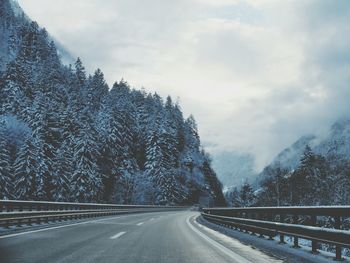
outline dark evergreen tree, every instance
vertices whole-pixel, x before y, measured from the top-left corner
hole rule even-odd
[[[239,195],[241,203],[241,206],[246,207],[253,206],[255,202],[256,197],[254,193],[254,191],[251,185],[247,182],[245,182],[242,186]]]
[[[97,201],[101,188],[101,174],[97,165],[96,161],[99,155],[99,147],[97,143],[97,133],[92,125],[92,120],[91,113],[86,109],[84,113],[83,123],[79,134],[74,143],[74,170],[72,176],[72,199],[81,202],[89,201],[87,202]]]
[[[18,199],[27,200],[40,200],[42,196],[43,182],[40,171],[43,165],[42,161],[39,156],[39,147],[33,142],[33,138],[29,137],[25,142],[19,152],[15,161],[14,166],[15,188],[15,194]]]
[[[0,129],[0,199],[9,199],[13,198],[13,179],[11,175],[11,160],[10,153],[8,147],[7,140],[5,136],[4,131]]]

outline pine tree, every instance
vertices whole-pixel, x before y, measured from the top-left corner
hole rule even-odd
[[[66,201],[70,199],[70,190],[71,176],[73,172],[72,162],[73,154],[72,149],[70,149],[69,144],[65,143],[60,147],[54,160],[54,170],[51,176],[51,181],[52,189],[50,193],[54,201]]]
[[[80,88],[84,86],[86,82],[86,76],[85,69],[80,58],[77,58],[77,61],[75,63],[75,74],[77,83]]]
[[[108,86],[104,80],[104,76],[100,69],[97,69],[94,74],[89,80],[87,85],[86,85],[84,97],[85,97],[87,101],[86,104],[93,112],[97,112],[100,108],[103,101],[108,92]]]
[[[248,182],[245,182],[242,186],[239,195],[241,203],[241,206],[246,207],[252,206],[254,204],[256,196],[255,198],[254,190]]]
[[[322,199],[321,196],[323,194],[329,193],[329,189],[325,190],[324,187],[328,188],[328,186],[323,183],[327,174],[326,160],[322,156],[314,154],[309,146],[306,146],[303,155],[302,155],[299,167],[294,171],[291,177],[291,183],[292,205],[320,205]]]
[[[13,179],[11,175],[11,160],[10,153],[8,149],[7,141],[4,133],[3,130],[0,130],[0,199],[11,199],[13,196],[13,186],[12,181]]]
[[[234,188],[227,192],[225,196],[225,200],[226,199],[229,206],[236,207],[240,207],[242,206],[242,202],[240,198],[240,193],[237,187],[234,187]]]
[[[210,160],[206,157],[201,168],[203,172],[206,183],[208,185],[208,189],[210,189],[211,195],[213,199],[213,205],[216,206],[225,206],[226,202],[222,192],[222,186],[210,164]]]
[[[25,142],[19,152],[15,161],[14,168],[15,185],[16,193],[16,198],[24,200],[34,200],[41,199],[42,191],[43,187],[42,174],[41,172],[43,164],[41,159],[39,156],[39,148],[37,144],[33,140],[30,136]]]
[[[84,116],[83,120],[82,127],[79,134],[74,143],[74,164],[75,162],[74,171],[72,177],[72,199],[81,202],[86,202],[97,201],[101,188],[101,182],[102,180],[100,172],[96,163],[96,161],[99,155],[99,148],[97,144],[97,134],[92,124],[92,118],[87,109],[84,113]]]
[[[2,79],[4,80],[0,82],[0,107],[1,105],[0,114],[17,114],[21,112],[26,107],[27,103],[25,94],[23,88],[26,84],[25,83],[25,78],[22,74],[23,69],[21,65],[15,62],[11,62],[8,66],[7,70],[4,75]]]

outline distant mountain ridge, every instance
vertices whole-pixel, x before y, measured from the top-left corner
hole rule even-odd
[[[276,168],[278,167],[286,169],[290,171],[294,170],[300,163],[300,159],[307,145],[309,146],[315,154],[319,154],[331,160],[335,163],[345,160],[350,161],[350,120],[337,120],[330,128],[325,136],[307,135],[303,136],[290,146],[278,154],[274,159],[259,175],[259,180],[265,177],[264,171],[268,168]]]

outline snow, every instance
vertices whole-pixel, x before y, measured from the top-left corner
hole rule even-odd
[[[304,246],[309,243],[299,239],[301,248],[297,249],[292,247],[293,245],[292,239],[286,237],[287,244],[283,245],[279,243],[279,236],[275,236],[274,240],[269,240],[265,238],[261,238],[257,236],[231,229],[221,226],[217,225],[206,220],[201,217],[198,217],[197,220],[199,223],[227,236],[239,241],[244,245],[247,245],[263,252],[267,254],[283,260],[284,258],[287,262],[296,263],[326,263],[333,262],[334,254],[329,252],[319,250],[320,253],[316,254],[312,254],[310,246]],[[350,262],[350,257],[344,257],[344,262]]]

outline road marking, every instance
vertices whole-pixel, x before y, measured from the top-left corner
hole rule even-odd
[[[141,222],[136,225],[140,226],[145,223],[143,222]]]
[[[232,262],[241,263],[251,263],[253,262],[249,261],[243,257],[229,249],[224,246],[218,242],[214,240],[200,231],[196,228],[190,223],[190,218],[189,216],[186,220],[187,225],[198,235],[215,247],[228,256],[235,261]]]
[[[133,214],[122,216],[118,216],[116,217],[99,219],[87,221],[77,223],[67,224],[59,226],[49,227],[36,230],[27,231],[23,232],[5,235],[0,235],[0,239],[2,239],[19,236],[28,234],[40,232],[62,228],[73,226],[86,224],[98,222],[103,221],[112,220],[120,218],[129,217],[134,217],[139,216],[143,214],[144,216],[144,213],[136,213],[138,214]],[[153,212],[156,213],[165,213],[163,212]]]
[[[120,232],[115,235],[109,238],[112,239],[116,239],[120,237],[126,233],[127,232]]]
[[[150,221],[154,220],[154,218],[151,218]]]
[[[120,215],[119,217],[109,218],[99,219],[91,221],[88,222],[94,223],[96,222],[107,221],[108,220],[121,218]]]
[[[103,219],[99,219],[90,221],[86,221],[77,223],[63,225],[59,226],[51,227],[35,230],[11,234],[0,236],[0,240],[1,239],[18,236],[23,235],[40,232],[62,228],[73,226],[86,224],[93,223],[101,221],[110,220],[121,218],[120,216],[116,217]]]

